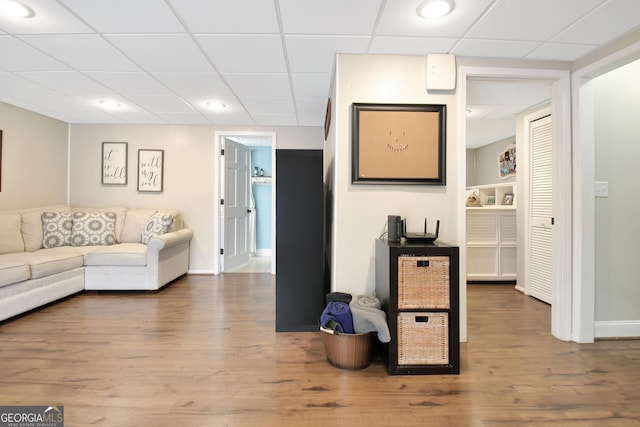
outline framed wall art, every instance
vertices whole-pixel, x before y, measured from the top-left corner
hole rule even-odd
[[[138,184],[137,191],[142,192],[163,192],[164,150],[144,149],[138,149]]]
[[[102,184],[109,185],[127,185],[128,158],[128,143],[124,142],[102,142]]]
[[[500,153],[498,157],[499,175],[501,179],[505,179],[516,175],[517,170],[516,169],[516,145],[513,144],[506,147],[505,150]]]
[[[352,184],[405,184],[446,185],[445,165],[446,161],[446,106],[433,104],[376,104],[354,103],[352,107]]]

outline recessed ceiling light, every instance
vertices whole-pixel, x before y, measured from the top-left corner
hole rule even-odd
[[[210,102],[206,102],[206,106],[210,109],[214,111],[222,111],[225,107],[226,109],[226,105],[220,102],[214,101],[208,101]]]
[[[435,19],[443,17],[450,13],[454,9],[454,4],[453,0],[426,0],[418,6],[417,13],[420,17],[428,19]]]
[[[122,105],[119,103],[113,100],[101,100],[100,99],[99,104],[106,109],[112,110],[119,109]]]
[[[8,0],[0,0],[0,14],[16,18],[30,18],[36,15],[32,9],[25,5],[16,1]]]

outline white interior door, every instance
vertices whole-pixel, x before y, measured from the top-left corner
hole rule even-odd
[[[234,268],[249,262],[250,252],[250,175],[251,157],[249,148],[233,141],[225,139],[224,144],[224,153],[221,160],[224,170],[224,174],[222,186],[223,191],[221,203],[222,228],[221,233],[223,237],[222,258],[222,271],[229,271]]]
[[[553,186],[553,171],[552,128],[551,115],[547,116],[531,121],[529,125],[529,139],[531,148],[529,205],[530,209],[530,214],[528,238],[529,258],[526,264],[527,274],[526,293],[551,305],[552,300],[553,270]]]

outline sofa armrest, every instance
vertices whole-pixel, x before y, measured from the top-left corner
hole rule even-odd
[[[171,232],[158,236],[151,238],[147,244],[148,249],[148,253],[159,253],[162,249],[167,248],[186,242],[190,241],[193,235],[192,229],[184,228],[179,230]]]

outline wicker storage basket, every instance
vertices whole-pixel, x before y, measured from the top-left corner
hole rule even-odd
[[[373,358],[374,340],[374,333],[372,332],[357,334],[344,334],[327,332],[321,329],[327,360],[333,366],[337,368],[351,370],[358,370],[368,367],[371,363]]]
[[[398,314],[398,365],[437,365],[449,363],[448,312],[403,312]]]
[[[449,274],[450,264],[449,256],[398,256],[398,309],[419,309],[430,308],[447,309],[451,306],[449,294],[450,282]]]

